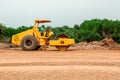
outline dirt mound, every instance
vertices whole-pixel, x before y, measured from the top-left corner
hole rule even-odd
[[[18,46],[10,43],[9,44],[7,43],[2,43],[1,41],[0,45],[0,49],[11,49],[20,48]]]
[[[7,44],[11,43],[11,38],[2,36],[0,36],[2,38],[0,42],[5,43],[9,43]]]
[[[18,46],[11,43],[12,38],[11,40],[11,38],[0,35],[1,38],[0,43],[0,48],[17,48]]]
[[[75,48],[73,49],[87,50],[117,50],[115,49],[120,50],[120,45],[117,43],[113,41],[115,40],[111,39],[104,39],[100,41],[95,41],[87,43],[88,42],[81,42],[72,46],[73,47]]]

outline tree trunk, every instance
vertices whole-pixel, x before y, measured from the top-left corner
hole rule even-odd
[[[108,39],[109,37],[109,36],[104,30],[100,31],[102,32],[103,37]]]

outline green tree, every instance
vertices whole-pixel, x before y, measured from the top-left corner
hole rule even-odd
[[[2,35],[2,33],[6,27],[5,28],[5,24],[4,26],[1,22],[0,25],[0,35]]]

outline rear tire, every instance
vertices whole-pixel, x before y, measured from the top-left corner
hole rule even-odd
[[[38,45],[38,43],[34,36],[30,35],[29,35],[27,36],[26,36],[22,39],[21,44],[22,49],[28,51],[36,50]]]

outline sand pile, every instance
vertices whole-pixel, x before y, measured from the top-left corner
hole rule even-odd
[[[87,43],[88,42],[81,42],[72,46],[73,47],[76,49],[85,50],[113,50],[118,49],[116,50],[120,49],[120,44],[119,44],[113,41],[115,40],[112,39],[104,39],[100,41],[95,41]]]
[[[19,46],[9,43],[4,43],[0,42],[0,48],[3,49],[14,49],[17,48],[15,49],[20,48]]]

